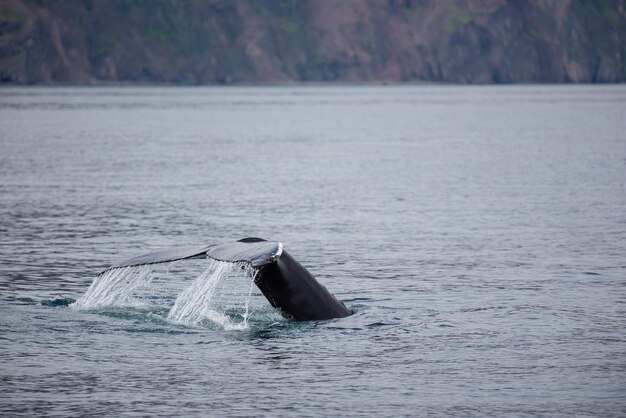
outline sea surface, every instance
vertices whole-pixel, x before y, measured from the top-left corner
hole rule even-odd
[[[0,415],[107,416],[439,416],[626,416],[626,85],[593,86],[380,86],[16,88],[0,88]],[[99,272],[125,258],[170,247],[230,242],[250,235],[278,241],[355,314],[329,321],[295,322],[283,318],[267,304],[244,271],[217,277],[206,259],[160,266],[156,272],[136,271],[124,283],[142,280],[142,296],[104,287],[117,297],[84,296]],[[199,289],[219,282],[236,290],[217,293],[210,302]],[[240,298],[218,316],[215,310],[231,292]],[[171,313],[183,295],[193,317]]]

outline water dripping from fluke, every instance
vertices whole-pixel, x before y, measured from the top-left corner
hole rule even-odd
[[[210,261],[211,267],[207,268],[189,287],[179,294],[168,314],[167,319],[173,321],[190,324],[201,325],[207,320],[220,326],[227,330],[244,329],[248,328],[248,320],[250,316],[250,304],[254,283],[253,279],[256,272],[248,263],[231,263],[220,261]],[[243,286],[237,286],[238,282],[244,281]]]
[[[248,328],[252,305],[255,270],[246,263],[232,263],[208,259],[204,260],[201,272],[188,266],[169,263],[165,266],[157,264],[113,268],[96,277],[87,292],[72,305],[74,309],[105,312],[122,308],[145,312],[149,315],[158,315],[170,322],[194,326],[209,327],[217,326],[226,330],[243,330]],[[259,307],[258,301],[254,306]]]
[[[117,263],[97,276],[85,294],[70,306],[80,310],[93,310],[124,307],[139,309],[166,308],[168,321],[199,326],[217,325],[226,330],[248,329],[254,311],[260,309],[251,302],[259,295],[254,288],[259,290],[269,304],[285,318],[296,320],[323,320],[350,316],[353,312],[339,301],[299,263],[283,249],[283,244],[256,238],[247,238],[232,243],[216,245],[180,248],[149,253]],[[190,273],[188,264],[198,260],[204,265],[201,272]]]

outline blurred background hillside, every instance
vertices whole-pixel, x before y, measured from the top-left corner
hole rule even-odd
[[[67,83],[71,84],[136,83],[207,84],[317,82],[321,81],[352,82],[553,83],[570,82],[626,82],[626,0],[572,0],[285,0],[266,1],[192,0],[0,0],[0,80],[4,83]]]

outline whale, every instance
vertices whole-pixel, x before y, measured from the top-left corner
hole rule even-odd
[[[255,237],[248,237],[234,242],[200,246],[181,247],[151,252],[130,258],[114,264],[102,272],[102,274],[112,269],[170,262],[188,259],[205,258],[233,263],[243,262],[252,266],[255,270],[254,283],[272,306],[286,318],[298,321],[325,320],[350,316],[353,312],[340,301],[301,264],[285,250],[282,243]]]

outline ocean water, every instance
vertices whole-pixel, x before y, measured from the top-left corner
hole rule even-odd
[[[0,415],[298,416],[626,416],[626,86],[351,86],[187,88],[0,88]],[[315,322],[290,322],[272,310],[246,274],[198,260],[133,271],[127,281],[134,294],[110,276],[101,293],[86,293],[95,276],[117,260],[169,247],[227,242],[253,235],[279,242],[355,313],[349,318]]]

